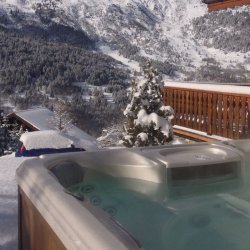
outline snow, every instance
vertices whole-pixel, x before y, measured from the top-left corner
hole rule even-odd
[[[18,167],[25,159],[23,158],[16,158],[12,156],[7,156],[3,157],[0,157],[0,233],[0,250],[16,250],[18,247],[18,210],[17,189],[17,185],[15,179],[15,172]]]
[[[102,136],[101,136],[97,138],[98,146],[101,147],[108,147],[120,145],[120,143],[119,142],[122,137],[122,127],[114,125],[102,131]]]
[[[45,108],[35,108],[33,109],[16,112],[14,113],[22,119],[26,121],[30,124],[37,129],[41,131],[46,130],[55,130],[53,122],[53,112]],[[73,124],[70,128],[65,131],[65,135],[71,140],[72,140],[74,145],[77,147],[83,148],[87,150],[96,150],[97,148],[96,139],[75,126]]]
[[[134,70],[138,72],[140,71],[140,67],[138,62],[131,60],[128,59],[119,54],[120,53],[116,50],[112,50],[107,46],[102,45],[102,46],[99,47],[100,51],[105,54],[108,55],[116,60],[121,62],[125,65]]]
[[[130,104],[129,103],[123,113],[125,116],[134,116],[134,111],[131,111],[132,105]]]
[[[146,126],[150,126],[151,122],[155,123],[155,129],[157,129],[161,128],[161,131],[164,135],[169,136],[169,124],[167,120],[161,117],[155,113],[147,114],[145,110],[143,109],[141,109],[138,114],[138,116],[136,120],[135,119],[135,124],[139,124],[143,127]]]
[[[107,102],[110,103],[115,104],[115,103],[113,99],[112,93],[109,93],[105,92],[103,93],[105,98],[106,98]]]
[[[112,103],[113,104],[115,103],[113,99],[112,93],[110,93],[106,92],[106,87],[108,87],[104,85],[100,86],[97,86],[91,85],[86,82],[74,82],[73,85],[81,88],[82,92],[82,98],[87,101],[88,101],[92,98],[94,98],[93,95],[93,93],[95,89],[102,92],[108,103]]]
[[[45,130],[52,129],[53,127],[52,118],[53,120],[53,112],[45,108],[33,108],[35,109],[31,109],[22,111],[15,112],[16,115],[20,117],[24,120],[28,122],[34,127],[39,130]]]
[[[0,3],[0,5],[6,6],[11,8],[15,6],[16,7],[20,9],[24,12],[29,13],[34,13],[34,10],[32,8],[32,4],[36,1],[34,0],[28,0],[24,1],[20,0],[1,0]]]
[[[240,64],[244,65],[244,67],[248,69],[250,65],[245,62],[245,56],[247,59],[250,55],[250,51],[245,53],[237,52],[229,52],[225,53],[224,51],[214,48],[210,48],[203,46],[202,46],[204,50],[207,50],[207,52],[210,58],[215,58],[217,62],[218,60],[223,68],[231,67],[229,66]]]
[[[176,145],[187,144],[187,143],[188,142],[183,139],[177,138],[179,139],[175,139],[169,143],[172,145]]]
[[[249,70],[250,66],[246,59],[250,56],[250,51],[245,53],[241,52],[229,52],[204,46],[201,40],[197,40],[194,34],[191,23],[195,18],[203,16],[208,13],[207,6],[200,0],[189,0],[185,1],[167,0],[146,0],[148,1],[137,0],[62,0],[58,6],[65,16],[65,23],[78,29],[80,28],[91,36],[98,36],[100,51],[114,58],[130,68],[138,71],[140,70],[138,62],[126,58],[119,54],[119,51],[110,49],[110,47],[120,41],[116,38],[128,39],[131,45],[137,45],[139,50],[138,55],[144,56],[164,62],[168,61],[174,64],[183,66],[184,71],[194,70],[198,67],[204,65],[203,58],[214,58],[222,67],[237,67],[238,64],[242,65]],[[5,10],[11,9],[15,6],[25,13],[29,13],[28,18],[30,22],[40,22],[37,16],[31,14],[35,12],[32,8],[33,4],[39,2],[39,0],[0,0],[0,6]],[[153,26],[147,25],[141,12],[139,6],[143,6],[147,11],[152,20],[156,20]],[[139,32],[135,25],[129,25],[134,20],[143,25],[148,30]],[[123,14],[116,19],[117,13],[110,11],[112,5],[120,8]],[[242,6],[230,11],[233,13],[237,13],[248,10],[247,6]],[[167,41],[169,50],[163,47]],[[108,16],[111,16],[111,21],[108,22]],[[219,30],[225,27],[218,27]],[[60,17],[57,22],[61,22]],[[109,41],[112,45],[108,46]]]
[[[88,151],[93,150],[97,150],[97,148],[96,139],[93,137],[84,132],[80,129],[74,126],[73,126],[68,130],[66,131],[67,137],[74,141],[74,145],[77,147],[82,147]]]
[[[23,144],[27,150],[35,149],[48,148],[52,148],[56,149],[63,148],[71,147],[73,143],[73,141],[67,138],[61,133],[59,131],[51,130],[46,130],[44,131],[38,131],[26,133],[22,134],[20,140]]]
[[[141,139],[140,140],[143,142],[146,142],[148,139],[148,135],[146,133],[142,132],[138,134],[137,137]]]
[[[245,94],[250,95],[250,86],[246,86],[228,85],[222,85],[214,84],[202,83],[184,82],[172,82],[168,81],[164,83],[166,87],[174,87],[191,89],[195,89],[209,91],[224,92],[238,94]]]
[[[231,140],[231,139],[215,135],[209,135],[205,132],[200,131],[184,127],[177,125],[175,125],[172,127],[180,130],[183,130],[189,132],[194,133],[198,135],[202,135],[202,136],[206,137],[220,141],[224,141]]]

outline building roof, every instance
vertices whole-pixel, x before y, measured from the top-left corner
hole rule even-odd
[[[34,130],[40,130],[38,131],[49,130],[56,130],[53,123],[53,112],[46,108],[34,108],[32,109],[20,111],[15,112],[9,115],[9,117],[14,117],[19,120],[23,122]],[[80,129],[73,125],[72,125],[64,132],[67,137],[73,141],[75,146],[85,148],[83,149],[89,150],[93,150],[97,149],[96,139]]]

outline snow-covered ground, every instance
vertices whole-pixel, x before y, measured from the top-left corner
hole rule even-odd
[[[89,101],[93,96],[94,91],[97,90],[102,92],[108,103],[110,103],[114,104],[114,99],[113,101],[112,93],[105,92],[106,86],[97,86],[91,85],[85,82],[76,82],[75,81],[74,86],[80,87],[82,91],[82,98],[87,101]]]
[[[100,46],[99,48],[101,51],[103,53],[110,56],[118,61],[122,62],[125,65],[134,70],[139,72],[140,70],[140,66],[138,62],[128,59],[123,56],[119,53],[120,52],[116,50],[112,50],[107,46]]]
[[[0,157],[0,250],[16,250],[18,246],[18,211],[17,188],[17,184],[15,180],[15,174],[16,170],[21,163],[26,159],[22,158],[16,158],[12,156],[7,156],[3,157]]]

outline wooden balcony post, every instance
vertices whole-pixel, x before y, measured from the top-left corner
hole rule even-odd
[[[208,104],[207,108],[208,106],[207,119],[207,133],[208,135],[212,135],[212,129],[213,115],[214,109],[213,111],[212,104],[212,100],[213,96],[212,93],[209,93],[208,96]]]

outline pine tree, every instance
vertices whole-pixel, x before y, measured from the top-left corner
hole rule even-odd
[[[1,157],[4,153],[6,146],[5,134],[5,130],[2,126],[1,124],[0,127],[0,155]]]
[[[11,125],[11,129],[9,130],[8,131],[9,136],[8,147],[8,151],[10,152],[14,152],[18,149],[20,145],[20,140],[19,142],[20,137],[23,132],[19,124],[15,121],[15,123]]]
[[[5,144],[5,130],[2,126],[3,121],[3,117],[4,115],[2,109],[0,112],[0,156],[2,156],[4,152]]]
[[[162,92],[163,84],[162,79],[157,70],[153,68],[150,62],[148,62],[143,69],[143,76],[132,80],[132,84],[131,101],[124,112],[127,119],[127,122],[124,128],[125,131],[123,140],[123,144],[128,147],[139,146],[162,145],[172,140],[173,136],[171,123],[174,113],[173,109],[169,106],[164,106],[163,103]]]
[[[21,143],[19,142],[20,137],[24,131],[23,130],[21,125],[21,128],[17,122],[13,123],[15,124],[10,124],[8,117],[4,116],[0,124],[0,155],[10,154],[13,152],[17,151]]]
[[[3,119],[1,121],[1,140],[0,138],[1,142],[0,141],[1,145],[1,153],[2,155],[7,154],[5,153],[9,151],[10,134],[9,136],[10,126],[7,116],[3,116]]]

